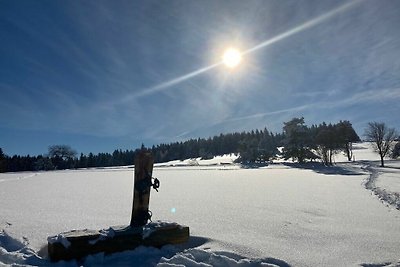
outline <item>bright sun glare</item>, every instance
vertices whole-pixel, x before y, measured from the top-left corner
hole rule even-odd
[[[234,68],[240,64],[242,58],[241,54],[238,49],[232,48],[230,48],[226,50],[225,51],[222,58],[225,65],[230,68]]]

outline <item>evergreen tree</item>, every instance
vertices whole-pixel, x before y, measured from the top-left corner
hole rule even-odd
[[[78,162],[78,168],[87,168],[88,166],[88,161],[86,156],[82,153],[81,152]]]
[[[399,157],[400,157],[400,142],[397,142],[393,149],[391,156],[394,160],[395,159]]]
[[[284,158],[287,159],[291,158],[298,161],[300,163],[304,163],[307,158],[311,158],[313,154],[310,149],[311,142],[310,137],[308,134],[308,129],[304,122],[304,118],[302,117],[300,118],[294,118],[288,122],[285,122],[283,129],[285,137],[283,141],[284,145],[283,154]]]
[[[339,138],[339,142],[341,147],[344,151],[348,159],[348,161],[351,161],[353,157],[352,143],[361,141],[360,140],[360,139],[349,121],[340,121],[336,126],[337,130],[337,134]]]
[[[278,153],[277,144],[273,135],[269,133],[267,129],[265,128],[263,132],[260,132],[260,137],[258,145],[258,156],[259,160],[263,162],[267,162],[271,160],[271,158],[275,157]]]
[[[95,158],[94,154],[90,152],[87,158],[87,167],[90,168],[95,167],[96,165]]]
[[[324,123],[317,127],[317,133],[315,139],[316,148],[317,152],[320,156],[324,164],[329,165],[333,165],[333,155],[337,153],[340,147],[338,134],[335,126],[331,124],[327,125]]]
[[[239,158],[239,162],[246,163],[253,163],[257,161],[259,155],[258,146],[258,142],[256,138],[251,138],[253,137],[249,136],[248,137],[241,141],[239,147],[239,152],[240,156]]]
[[[34,168],[36,171],[43,170],[47,171],[48,170],[54,170],[55,168],[52,162],[48,157],[44,157],[40,155],[41,156],[38,156],[34,164]]]
[[[0,148],[0,173],[2,172],[6,172],[6,156],[3,152],[2,148]]]

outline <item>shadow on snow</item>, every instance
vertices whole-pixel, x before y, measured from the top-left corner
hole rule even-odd
[[[306,163],[284,163],[282,164],[288,167],[300,169],[311,170],[317,173],[329,175],[364,175],[358,170],[350,166],[347,166],[347,162],[340,165],[337,165],[327,166],[321,163],[317,162],[310,162]]]
[[[47,267],[60,266],[64,267],[87,266],[155,266],[159,264],[161,266],[175,266],[179,265],[190,266],[212,265],[213,266],[245,266],[249,267],[270,265],[280,267],[291,267],[285,261],[278,259],[267,257],[268,258],[249,259],[235,253],[226,251],[214,251],[198,248],[214,240],[197,236],[191,236],[188,242],[184,244],[174,246],[170,245],[165,246],[160,249],[142,246],[135,249],[126,251],[109,254],[101,253],[90,255],[78,260],[51,262],[46,256],[47,245],[44,245],[38,253],[28,247],[29,241],[22,242],[15,238],[10,236],[4,229],[0,233],[0,252],[3,248],[3,252],[0,255],[0,265],[36,266]]]

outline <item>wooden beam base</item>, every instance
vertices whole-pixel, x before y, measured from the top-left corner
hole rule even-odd
[[[168,244],[178,244],[187,242],[189,238],[189,227],[180,225],[175,223],[159,222],[150,223],[142,227],[120,226],[116,226],[101,230],[74,230],[54,236],[48,237],[48,253],[51,261],[67,260],[83,258],[88,255],[103,252],[107,254],[117,252],[128,250],[132,250],[139,246],[150,246],[159,248]]]

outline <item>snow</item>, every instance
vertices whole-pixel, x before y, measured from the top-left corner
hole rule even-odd
[[[379,178],[376,183],[376,186],[385,189],[389,191],[398,192],[400,192],[400,168],[398,162],[393,161],[389,161],[385,163],[385,168],[376,167],[379,173]]]
[[[173,168],[173,163],[155,166],[153,174],[161,180],[160,193],[152,191],[150,203],[154,222],[144,234],[151,234],[151,228],[165,221],[190,226],[191,240],[185,245],[166,246],[161,249],[140,247],[134,250],[107,255],[101,253],[89,256],[79,263],[85,266],[190,266],[356,266],[372,264],[384,266],[400,266],[400,211],[382,201],[371,191],[364,186],[370,175],[369,170],[374,170],[378,175],[374,183],[376,187],[399,193],[400,162],[391,160],[387,164],[388,168],[379,168],[379,156],[371,151],[369,144],[363,143],[355,145],[356,162],[347,162],[342,154],[336,156],[337,165],[333,167],[322,167],[317,165],[271,164],[264,168],[243,169],[226,156],[207,161],[196,159],[196,166],[188,160]],[[0,266],[16,264],[24,266],[77,266],[77,261],[50,263],[46,258],[45,247],[48,237],[74,229],[106,229],[104,235],[112,233],[110,226],[129,224],[132,201],[133,169],[125,168],[75,170],[0,174]]]
[[[48,243],[52,244],[57,243],[61,243],[65,248],[69,248],[71,245],[71,244],[68,240],[64,235],[63,233],[60,234],[48,237],[47,239]]]
[[[142,234],[142,238],[144,239],[148,238],[151,234],[159,228],[163,228],[167,227],[168,228],[169,226],[176,227],[178,224],[175,222],[171,222],[159,220],[155,221],[157,222],[151,222],[144,226],[143,229]]]
[[[88,242],[92,245],[96,244],[98,241],[105,240],[109,238],[111,238],[115,236],[115,229],[114,227],[110,227],[107,229],[103,229],[99,231],[100,236],[97,239],[91,240]]]
[[[232,167],[236,166],[236,167],[240,166],[239,164],[235,164],[234,162],[238,157],[238,155],[232,154],[227,154],[220,156],[216,156],[211,159],[207,159],[207,160],[199,158],[187,159],[182,161],[180,160],[176,160],[163,163],[159,163],[155,164],[155,167],[178,167],[199,166],[224,166],[222,167],[228,166]]]
[[[234,255],[226,253],[211,252],[199,249],[190,249],[178,254],[169,259],[163,257],[157,266],[162,267],[185,266],[195,267],[200,266],[208,267],[217,266],[241,266],[245,267],[260,266],[280,266],[267,261],[274,262],[279,264],[283,263],[285,267],[285,262],[268,259],[264,260],[261,259],[255,260],[246,259],[244,258],[236,260]]]

